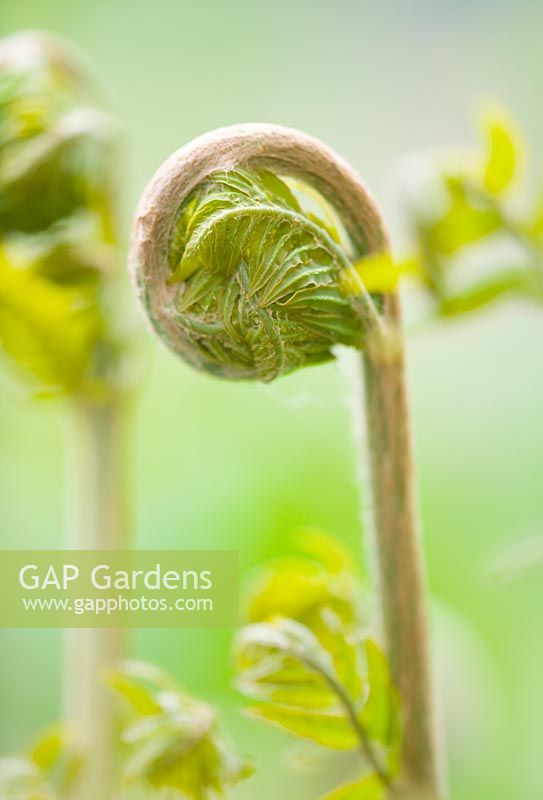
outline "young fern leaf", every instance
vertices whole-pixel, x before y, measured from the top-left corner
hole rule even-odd
[[[236,641],[235,652],[239,689],[247,695],[262,702],[247,709],[249,715],[318,745],[335,750],[360,750],[365,764],[377,774],[383,786],[389,786],[398,772],[401,735],[398,694],[390,681],[386,661],[374,643],[367,642],[368,670],[364,675],[356,641],[344,628],[334,643],[334,651],[328,651],[308,628],[293,620],[278,618],[271,622],[252,625],[242,630]],[[347,650],[349,663],[358,665],[358,672],[341,673],[336,664],[344,663]]]
[[[543,301],[543,238],[536,222],[537,212],[522,212],[510,196],[519,171],[519,164],[523,159],[523,145],[511,121],[502,113],[493,113],[484,118],[485,150],[477,158],[460,162],[435,163],[413,180],[408,203],[408,222],[412,231],[414,254],[410,260],[418,263],[417,277],[428,291],[439,314],[448,317],[464,314],[489,306],[499,300],[513,296],[539,302]]]
[[[482,124],[483,134],[486,140],[486,157],[482,170],[482,184],[489,193],[500,194],[508,189],[517,177],[524,155],[524,146],[522,140],[512,120],[502,110],[490,109],[482,117]]]
[[[325,796],[322,800],[382,800],[384,797],[384,788],[381,782],[377,776],[372,775],[361,780],[340,787]]]
[[[17,756],[0,758],[0,797],[4,800],[63,800],[69,796],[81,764],[80,754],[73,748],[72,743],[60,726],[55,726],[45,731],[42,735],[26,753]]]
[[[365,763],[377,772],[381,786],[386,785],[398,774],[402,731],[399,695],[391,680],[387,660],[375,643],[368,639],[363,650],[360,645],[363,638],[363,612],[359,605],[363,592],[348,553],[335,542],[321,533],[309,531],[301,539],[301,545],[306,554],[272,562],[261,569],[249,593],[248,608],[251,624],[241,631],[236,641],[235,654],[238,687],[246,695],[259,703],[248,708],[249,715],[315,744],[335,750],[360,750]],[[290,618],[278,616],[290,612]]]
[[[129,750],[123,771],[125,781],[130,785],[174,790],[190,800],[212,800],[251,775],[253,770],[251,761],[237,756],[219,729],[214,709],[209,705],[192,697],[178,687],[171,677],[154,666],[130,661],[122,669],[109,672],[109,683],[124,700],[126,719],[121,738]]]
[[[43,391],[53,391],[60,387],[69,392],[79,389],[93,346],[103,331],[103,321],[96,312],[93,301],[93,287],[59,285],[43,277],[27,263],[21,270],[11,263],[0,245],[0,342],[5,352],[17,367],[25,369],[34,376]]]
[[[330,629],[324,624],[322,615],[323,609],[329,609],[345,627],[360,627],[364,621],[365,590],[357,574],[353,558],[340,543],[320,531],[305,530],[296,538],[299,554],[265,563],[255,571],[247,595],[247,618],[250,623],[268,621],[278,616],[294,619],[304,624],[320,639]]]
[[[0,796],[5,800],[59,800],[59,797],[49,782],[47,777],[28,756],[19,756],[15,757],[3,757],[0,761]]]

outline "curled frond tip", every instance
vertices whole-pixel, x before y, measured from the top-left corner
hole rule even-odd
[[[264,125],[248,125],[222,129],[202,137],[173,155],[159,170],[143,195],[133,234],[131,262],[136,285],[152,326],[173,350],[196,367],[223,377],[269,380],[303,366],[330,360],[336,344],[363,348],[368,326],[378,317],[378,302],[361,286],[358,294],[345,290],[345,275],[352,271],[355,259],[386,248],[386,237],[379,212],[359,178],[342,159],[317,140],[293,130]],[[304,187],[312,194],[317,196],[316,207],[312,207]]]

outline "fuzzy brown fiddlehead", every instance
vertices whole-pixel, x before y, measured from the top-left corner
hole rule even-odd
[[[305,365],[320,363],[332,358],[332,348],[338,343],[363,348],[367,331],[360,323],[361,312],[372,325],[378,325],[377,305],[361,285],[356,295],[346,288],[346,279],[353,271],[353,261],[386,243],[371,200],[364,192],[358,199],[373,226],[366,232],[357,226],[355,241],[340,235],[338,226],[307,209],[282,176],[296,176],[319,190],[330,177],[334,158],[317,141],[296,133],[302,152],[327,166],[322,176],[300,167],[296,152],[288,153],[294,141],[292,132],[270,126],[225,129],[213,138],[203,137],[188,148],[186,156],[167,163],[148,190],[145,207],[135,230],[140,244],[133,250],[136,284],[152,322],[164,340],[194,366],[225,377],[269,380]],[[240,141],[247,151],[238,159],[228,150]],[[164,180],[175,195],[166,205],[162,190]],[[269,148],[270,132],[281,152],[277,159]],[[336,212],[343,211],[343,197],[331,201]]]

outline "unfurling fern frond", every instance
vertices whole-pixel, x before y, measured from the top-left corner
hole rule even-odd
[[[340,289],[339,274],[350,265],[336,235],[317,219],[305,213],[285,182],[268,172],[237,169],[214,173],[192,193],[181,208],[170,251],[171,282],[178,287],[174,302],[176,320],[184,332],[192,360],[211,371],[237,378],[253,377],[267,381],[307,363],[320,363],[331,358],[331,347],[338,342],[361,347],[363,336],[359,320],[348,297]]]
[[[293,130],[254,125],[225,129],[201,138],[174,155],[157,173],[143,198],[134,232],[132,262],[138,290],[154,329],[180,355],[195,367],[223,377],[269,381],[300,367],[330,361],[335,346],[340,344],[363,349],[370,327],[379,325],[379,299],[370,295],[355,265],[360,258],[386,249],[386,239],[374,204],[346,167],[341,183],[343,196],[333,196],[338,160],[323,145]]]

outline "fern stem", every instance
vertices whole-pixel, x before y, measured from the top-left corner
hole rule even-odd
[[[374,512],[374,523],[382,619],[392,675],[401,692],[405,716],[402,788],[393,796],[426,800],[441,797],[429,651],[425,581],[417,510],[415,500],[410,428],[405,375],[403,342],[400,333],[400,310],[398,297],[390,294],[385,300],[384,317],[390,332],[388,342],[381,337],[371,342],[363,359],[365,377],[366,411]]]
[[[355,708],[351,699],[348,695],[341,683],[333,678],[328,673],[323,673],[332,691],[336,694],[346,713],[350,723],[360,743],[360,752],[379,778],[385,787],[391,788],[392,784],[390,776],[385,766],[381,763],[364,726],[358,716]]]
[[[70,548],[89,550],[123,549],[128,545],[128,526],[126,504],[124,429],[125,421],[125,402],[119,398],[100,404],[82,401],[76,403],[73,416],[73,463],[69,478],[72,484],[70,536]],[[64,697],[64,710],[69,728],[74,732],[83,754],[84,762],[80,777],[75,787],[74,800],[112,800],[116,781],[116,723],[113,704],[102,681],[102,673],[125,656],[126,632],[120,629],[69,629],[66,634]]]

